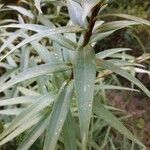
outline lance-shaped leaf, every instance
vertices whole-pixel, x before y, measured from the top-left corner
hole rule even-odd
[[[93,32],[97,33],[102,32],[100,33],[112,31],[115,30],[115,31],[129,26],[134,25],[139,25],[142,23],[135,21],[126,20],[123,20],[119,21],[114,21],[106,23],[103,24],[96,28],[97,29]]]
[[[42,150],[54,150],[56,146],[58,139],[64,123],[66,119],[70,106],[71,101],[73,93],[73,82],[71,81],[68,83],[65,82],[65,83],[60,90],[60,91],[57,98],[52,110],[51,116],[49,122],[47,130],[47,132],[45,140],[44,149]]]
[[[90,43],[96,42],[101,40],[109,36],[118,30],[132,25],[137,25],[141,24],[140,22],[127,20],[123,20],[119,21],[114,21],[107,23],[105,23],[95,28],[94,34],[95,33],[97,33],[92,35]]]
[[[108,61],[99,59],[97,59],[98,69],[97,67],[98,71],[100,68],[108,69],[112,71],[113,72],[114,72],[119,75],[127,79],[136,85],[142,90],[143,90],[143,93],[144,91],[146,95],[147,94],[150,98],[150,92],[139,80],[129,73],[121,68],[113,64]]]
[[[25,109],[21,108],[15,108],[13,109],[5,109],[7,110],[3,109],[5,110],[0,110],[0,115],[10,115],[8,116],[14,115],[18,115]]]
[[[84,10],[83,11],[83,16],[82,17],[83,21],[84,21],[86,17],[87,17],[91,10],[94,6],[101,2],[101,0],[81,0],[81,3]]]
[[[92,43],[100,41],[104,39],[114,33],[116,30],[110,30],[112,31],[104,32],[95,34],[94,33],[91,37],[90,43]]]
[[[82,19],[83,9],[80,4],[76,2],[73,0],[67,0],[67,4],[69,13],[71,18],[71,21],[76,25],[84,26],[83,25]]]
[[[17,97],[3,100],[0,100],[0,106],[7,106],[11,105],[24,104],[31,104],[31,103],[36,101],[38,97],[36,96],[23,96],[21,97]]]
[[[17,150],[28,150],[32,145],[41,135],[45,130],[48,124],[48,117],[49,113],[47,114],[40,120],[38,124],[34,127],[33,128],[31,131],[32,132],[29,132],[25,138],[21,143]]]
[[[1,145],[7,142],[8,140],[9,142],[8,137],[10,137],[11,133],[13,133],[13,131],[18,132],[16,131],[21,125],[23,128],[24,123],[30,121],[28,120],[32,120],[37,113],[38,115],[41,110],[42,112],[42,110],[53,102],[55,95],[51,93],[52,94],[47,94],[37,99],[37,101],[32,104],[28,107],[20,114],[16,117],[7,129],[3,131],[3,132],[0,136],[0,145]],[[15,137],[14,134],[13,137]],[[41,117],[41,114],[40,115]]]
[[[123,52],[131,50],[132,49],[126,48],[116,48],[112,49],[108,49],[100,52],[96,54],[96,57],[103,59],[107,57],[109,57],[114,54],[116,53]]]
[[[114,128],[119,132],[131,140],[143,147],[145,147],[138,139],[133,136],[135,135],[131,135],[133,134],[123,125],[121,121],[119,121],[119,119],[114,116],[107,108],[97,100],[94,100],[93,113],[94,113],[103,119],[107,122]]]
[[[77,150],[76,133],[74,132],[76,131],[75,124],[74,120],[70,111],[69,111],[64,125],[63,132],[64,144],[65,150]]]
[[[9,82],[3,83],[1,83],[0,91],[2,91],[20,82],[36,77],[38,77],[38,76],[46,74],[51,73],[62,71],[70,69],[70,66],[63,64],[65,65],[61,64],[43,64],[45,65],[41,65],[34,67],[30,68],[22,72],[8,81]]]
[[[44,30],[44,32],[37,33],[33,35],[28,38],[27,38],[20,43],[16,46],[10,51],[5,55],[4,56],[0,58],[0,62],[1,61],[11,54],[12,53],[17,49],[23,46],[24,45],[29,43],[35,40],[40,40],[42,38],[47,37],[51,37],[51,34],[53,38],[54,36],[54,35],[62,33],[74,33],[78,32],[83,31],[83,29],[77,26],[68,26],[66,27],[61,27],[48,30]]]
[[[10,141],[14,138],[16,137],[30,128],[39,122],[41,118],[41,117],[39,114],[29,119],[25,122],[19,126],[15,129],[13,131],[0,141],[0,145],[4,145],[6,143]]]
[[[107,14],[101,17],[113,16],[117,17],[124,18],[138,22],[142,24],[144,24],[150,26],[150,21],[142,18],[131,15],[125,14]]]
[[[54,26],[48,26],[33,24],[8,24],[10,25],[6,25],[0,26],[1,29],[6,28],[17,28],[29,30],[34,31],[39,33],[42,32],[47,31],[49,29],[53,29],[56,27]],[[76,44],[72,41],[67,38],[66,38],[60,34],[55,34],[57,35],[51,35],[50,38],[58,43],[63,46],[69,49],[74,50],[76,46]],[[14,41],[12,40],[18,37],[16,36],[23,36],[24,38],[28,38],[28,36],[24,33],[22,34],[21,30],[16,31],[18,32],[13,33],[3,45],[2,47],[1,45],[0,52],[6,48],[8,46],[7,43],[10,43],[12,41]],[[19,33],[19,35],[16,35],[16,33]],[[17,37],[14,37],[15,36]]]
[[[12,6],[11,5],[7,6],[7,7],[17,11],[22,14],[32,19],[34,18],[34,15],[31,13],[32,12],[22,7],[18,6]]]
[[[88,138],[89,127],[90,123],[92,108],[93,99],[94,91],[95,76],[96,72],[95,61],[95,54],[93,48],[89,45],[87,45],[87,46],[83,48],[79,48],[76,53],[76,58],[74,68],[75,85],[77,101],[78,105],[79,117],[80,123],[80,127],[82,142],[82,149],[85,149]]]
[[[37,9],[39,12],[40,13],[42,13],[41,6],[41,4],[42,0],[34,0],[35,5]]]

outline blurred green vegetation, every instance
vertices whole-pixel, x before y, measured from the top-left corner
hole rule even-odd
[[[142,26],[138,26],[138,27],[131,28],[127,28],[116,32],[112,35],[105,39],[99,42],[97,46],[98,51],[114,47],[129,47],[133,49],[133,55],[138,56],[142,55],[143,53],[144,52],[149,53],[150,51],[150,30]],[[112,0],[107,8],[104,12],[105,13],[121,13],[128,14],[144,18],[148,20],[150,20],[150,0]],[[112,20],[112,18],[109,19]]]
[[[147,13],[150,7],[150,1],[148,0],[143,0],[145,1],[141,0],[116,0],[112,1],[112,2],[109,8],[109,13],[110,11],[114,13],[115,12],[120,13],[118,12],[130,14],[142,17],[146,17],[146,11]]]

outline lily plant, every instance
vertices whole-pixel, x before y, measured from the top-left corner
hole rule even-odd
[[[148,20],[125,14],[105,14],[106,7],[109,7],[109,1],[101,0],[68,0],[64,1],[50,0],[35,0],[32,2],[24,0],[20,6],[8,5],[0,10],[2,12],[15,12],[15,19],[1,19],[0,24],[0,66],[2,69],[0,80],[0,91],[2,96],[0,98],[0,105],[3,109],[0,109],[1,118],[4,122],[4,130],[0,136],[0,145],[3,145],[12,140],[23,133],[25,135],[17,150],[28,150],[39,138],[42,150],[50,150],[59,149],[72,150],[101,149],[107,142],[114,148],[113,142],[109,136],[110,130],[113,128],[137,145],[142,149],[146,148],[123,124],[120,118],[116,117],[113,112],[123,111],[108,105],[105,95],[107,90],[125,90],[138,92],[141,90],[150,98],[150,91],[135,77],[136,73],[141,73],[150,74],[141,63],[144,60],[149,59],[149,55],[144,53],[142,56],[137,58],[131,55],[127,52],[133,51],[129,48],[117,48],[107,49],[103,51],[97,52],[96,48],[96,44],[107,37],[111,35],[118,30],[131,26],[143,25],[149,27],[150,23]],[[124,87],[112,82],[110,78],[115,77],[119,75],[131,82],[131,87]],[[102,127],[107,127],[108,129],[105,135],[105,143],[99,140]],[[110,17],[114,19],[109,21]]]

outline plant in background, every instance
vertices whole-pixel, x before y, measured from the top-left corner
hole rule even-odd
[[[150,27],[150,22],[146,20],[132,16],[123,14],[103,14],[103,10],[108,5],[108,1],[98,0],[78,0],[56,1],[49,0],[41,1],[41,0],[33,2],[27,1],[23,1],[21,6],[17,6],[9,5],[0,11],[15,11],[15,19],[2,19],[0,22],[0,41],[1,45],[0,50],[1,54],[0,65],[3,70],[0,79],[0,92],[2,93],[0,106],[4,108],[0,110],[1,118],[5,123],[4,130],[0,136],[0,145],[4,145],[25,131],[25,136],[17,150],[26,150],[30,148],[39,137],[41,149],[47,150],[62,149],[69,150],[103,149],[108,142],[110,149],[115,149],[115,144],[110,134],[111,128],[115,129],[133,142],[127,142],[134,149],[134,143],[138,145],[142,149],[146,148],[122,123],[120,119],[116,118],[111,111],[119,112],[122,110],[108,106],[105,97],[105,91],[115,89],[137,91],[141,90],[150,97],[150,92],[139,80],[134,77],[137,72],[149,74],[150,72],[144,69],[144,66],[139,63],[149,58],[149,54],[144,54],[143,57],[136,58],[126,52],[132,50],[129,48],[117,48],[105,50],[101,52],[95,53],[95,44],[120,29],[133,25],[138,25],[143,24]],[[124,87],[117,85],[117,82],[112,81],[112,77],[117,74],[132,82],[132,87]],[[106,22],[102,19],[111,16],[123,18],[116,21]],[[102,128],[107,128],[107,132],[103,133]],[[41,7],[45,8],[43,13]],[[65,12],[68,7],[68,14]],[[134,85],[140,88],[135,89]],[[68,16],[70,19],[68,22]]]

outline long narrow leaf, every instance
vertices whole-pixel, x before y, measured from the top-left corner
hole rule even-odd
[[[25,138],[21,143],[17,150],[28,150],[32,145],[39,137],[44,131],[46,128],[48,124],[48,121],[47,116],[44,116],[39,122],[31,131]]]
[[[116,53],[127,51],[128,51],[132,50],[128,48],[116,48],[112,49],[108,49],[103,51],[96,54],[97,57],[102,59],[110,56]]]
[[[66,26],[68,27],[63,27],[47,30],[46,30],[43,32],[37,33],[28,38],[24,40],[19,44],[16,46],[10,51],[0,59],[0,61],[1,61],[6,58],[6,57],[12,53],[17,49],[28,43],[29,43],[35,40],[39,40],[44,37],[51,37],[49,36],[54,35],[62,33],[66,33],[71,32],[71,33],[75,32],[79,32],[83,30],[82,28],[75,26]]]
[[[75,123],[73,118],[71,112],[69,112],[65,122],[63,130],[63,134],[64,142],[65,150],[77,150],[76,133],[74,132],[76,131],[75,128]]]
[[[129,19],[140,23],[143,24],[150,26],[150,21],[142,18],[131,15],[125,14],[107,14],[103,16],[113,16],[123,18]],[[101,17],[103,17],[102,15]]]
[[[34,125],[38,123],[41,118],[41,117],[37,115],[36,117],[35,115],[35,117],[28,120],[27,121],[27,122],[22,124],[17,128],[13,131],[0,141],[0,145],[2,145],[10,141],[14,138],[16,137],[25,131],[30,128]]]
[[[32,12],[22,7],[18,6],[14,6],[8,5],[7,7],[17,11],[22,14],[32,19],[34,18],[34,15],[31,13]]]
[[[29,79],[40,76],[41,75],[45,75],[43,74],[58,72],[70,69],[70,66],[68,66],[64,64],[65,65],[61,64],[43,64],[45,65],[41,65],[34,67],[30,68],[22,72],[7,82],[6,83],[2,83],[0,89],[0,91],[2,91],[12,86],[13,86],[13,85],[26,80]]]
[[[98,61],[98,66],[103,68],[111,70],[113,72],[114,72],[119,75],[127,79],[136,85],[142,90],[144,90],[142,91],[146,93],[144,94],[147,94],[150,98],[150,91],[137,79],[129,73],[128,72],[113,64],[105,60],[98,59],[97,63]]]
[[[45,139],[44,150],[49,150],[47,149],[53,150],[55,149],[58,139],[64,123],[66,119],[70,106],[71,98],[72,100],[73,90],[73,83],[72,81],[68,83],[64,85],[63,85],[57,98],[57,100],[54,105],[49,122],[46,137]]]
[[[75,64],[74,69],[75,85],[77,101],[78,105],[79,117],[80,123],[80,127],[82,142],[82,148],[83,150],[86,148],[86,144],[88,139],[88,135],[90,122],[91,116],[93,99],[94,91],[95,76],[96,72],[95,61],[95,56],[94,51],[91,46],[87,45],[87,46],[83,48],[79,48],[77,51]]]
[[[103,24],[98,27],[97,28],[95,31],[96,33],[100,32],[104,33],[102,32],[106,32],[114,30],[118,30],[132,25],[138,25],[142,23],[134,21],[126,20],[122,20],[120,21],[114,21],[106,23]]]
[[[17,97],[9,99],[1,100],[0,102],[0,106],[17,105],[18,104],[31,104],[29,103],[35,102],[35,100],[39,97],[31,96],[23,96],[21,97]]]
[[[98,100],[96,101],[94,101],[94,110],[93,108],[94,113],[98,115],[100,117],[106,121],[114,128],[119,132],[131,140],[132,140],[136,143],[142,146],[143,147],[145,147],[138,139],[134,137],[130,131],[123,125],[121,121],[120,121],[107,109],[102,105],[104,104],[99,103]]]
[[[46,94],[48,95],[45,95],[39,98],[39,100],[38,98],[36,102],[31,105],[26,109],[19,115],[15,118],[8,128],[5,130],[4,131],[0,136],[0,141],[4,139],[7,136],[14,130],[24,122],[25,122],[30,118],[33,116],[34,116],[42,110],[47,106],[52,103],[54,99],[54,95],[50,94]]]

